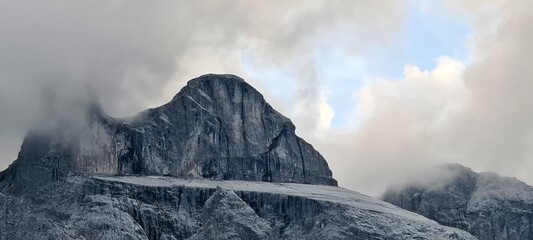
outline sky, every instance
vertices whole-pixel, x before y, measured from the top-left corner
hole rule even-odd
[[[341,186],[377,197],[393,182],[401,181],[432,164],[459,163],[478,171],[493,171],[533,184],[533,109],[530,92],[533,88],[531,61],[532,57],[533,15],[527,13],[533,2],[504,0],[359,0],[296,0],[292,1],[272,0],[161,1],[121,0],[72,1],[66,0],[20,1],[0,0],[0,169],[6,168],[16,157],[26,131],[49,109],[49,95],[53,96],[54,109],[74,109],[78,98],[86,96],[88,87],[95,93],[108,113],[116,117],[130,116],[144,109],[161,105],[170,100],[190,79],[206,73],[231,73],[239,75],[265,95],[266,100],[295,123],[298,133],[324,155]]]

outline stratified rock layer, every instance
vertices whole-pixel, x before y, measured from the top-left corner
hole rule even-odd
[[[190,180],[167,177],[76,177],[65,177],[63,182],[54,182],[33,193],[20,197],[0,194],[0,239],[38,240],[43,239],[69,240],[74,239],[145,239],[149,240],[192,239],[376,239],[461,239],[474,240],[473,236],[464,231],[440,225],[422,216],[399,208],[390,204],[338,187],[303,184],[241,181],[217,181],[200,179]]]
[[[272,229],[267,221],[259,217],[253,209],[236,194],[232,191],[225,190],[219,187],[216,192],[205,202],[200,218],[203,223],[199,230],[189,239],[193,240],[216,239],[248,239],[252,240],[269,239]]]
[[[295,127],[291,121],[276,111],[266,102],[261,94],[239,77],[231,75],[216,75],[210,74],[191,80],[170,102],[157,108],[146,110],[130,120],[118,120],[106,115],[97,103],[90,104],[83,124],[57,120],[52,124],[38,126],[26,136],[18,158],[0,177],[0,189],[18,190],[63,178],[68,175],[84,173],[152,175],[167,175],[191,178],[230,179],[276,182],[288,182],[333,185],[337,184],[324,158],[309,144],[295,134]]]
[[[533,239],[533,188],[514,178],[502,177],[494,173],[476,173],[465,167],[458,165],[448,165],[430,170],[432,175],[441,177],[429,181],[411,182],[399,188],[392,188],[383,195],[384,200],[408,210],[421,214],[442,224],[466,230],[482,240],[494,240],[501,239],[506,240]]]

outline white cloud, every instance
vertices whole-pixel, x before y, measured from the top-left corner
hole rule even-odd
[[[331,125],[331,123],[335,115],[334,111],[327,101],[327,97],[323,93],[320,98],[319,105],[319,126],[318,131],[322,131],[330,129]]]
[[[334,44],[350,55],[372,45],[379,45],[391,38],[402,25],[406,7],[397,1],[385,0],[370,0],[354,1],[332,0],[306,1],[261,0],[255,1],[242,0],[152,1],[135,0],[127,1],[72,1],[64,0],[30,1],[26,0],[12,1],[0,0],[0,86],[0,139],[14,145],[21,142],[24,133],[38,117],[41,88],[51,89],[51,95],[83,96],[84,87],[88,85],[95,90],[106,110],[115,116],[124,116],[168,101],[186,81],[201,74],[212,72],[239,74],[261,90],[270,89],[266,97],[295,120],[301,133],[312,133],[318,127],[327,127],[330,113],[320,94],[320,81],[317,77],[313,52]],[[282,86],[269,87],[269,79],[261,78],[261,71],[253,78],[248,78],[241,55],[246,55],[257,69],[275,69],[287,75],[295,89],[291,94],[298,101],[294,105],[275,98],[278,91],[289,91]],[[1,161],[10,162],[15,156],[17,150],[2,151]],[[294,106],[299,104],[306,109],[298,115],[290,114]],[[71,89],[53,91],[55,86],[75,86]]]
[[[437,58],[437,67],[431,70],[421,69],[416,66],[405,66],[403,79],[370,79],[356,94],[355,119],[365,119],[353,132],[330,128],[335,115],[322,86],[326,85],[317,73],[316,51],[325,51],[333,45],[346,56],[364,60],[365,49],[378,48],[395,39],[396,35],[405,25],[406,2],[385,0],[341,1],[246,1],[242,0],[201,1],[76,1],[56,0],[45,2],[0,0],[0,56],[0,151],[6,164],[15,157],[24,132],[38,115],[42,87],[58,86],[54,94],[70,96],[82,95],[63,86],[88,84],[96,90],[110,113],[124,115],[168,101],[188,79],[207,72],[229,72],[240,74],[265,94],[268,100],[294,120],[299,133],[315,145],[327,158],[340,184],[366,193],[379,194],[389,181],[399,179],[425,164],[453,161],[462,163],[480,170],[495,170],[505,175],[516,176],[532,184],[533,102],[531,98],[532,82],[533,28],[532,1],[490,0],[454,0],[445,2],[472,18],[473,31],[469,44],[471,57],[466,64],[448,57]],[[284,81],[268,81],[273,69],[284,74]],[[436,11],[428,1],[419,1],[419,11]],[[259,70],[248,79],[247,62]]]
[[[404,69],[404,79],[400,80],[389,80],[379,79],[373,80],[356,93],[357,103],[357,116],[373,117],[391,109],[404,109],[412,114],[419,115],[419,118],[426,118],[431,116],[441,120],[443,115],[448,115],[452,110],[457,111],[464,99],[465,91],[462,75],[464,68],[462,63],[448,57],[441,57],[437,59],[437,67],[431,71],[423,71],[415,66],[406,66]]]
[[[479,171],[495,171],[503,175],[516,177],[533,185],[532,169],[533,117],[533,102],[531,98],[533,69],[530,64],[533,60],[533,28],[529,27],[533,22],[533,16],[529,11],[533,6],[531,1],[466,1],[454,1],[467,14],[471,16],[474,29],[469,43],[471,59],[465,64],[446,57],[437,59],[437,67],[431,71],[424,71],[415,66],[405,67],[404,80],[373,80],[358,93],[358,115],[367,117],[366,122],[355,132],[339,134],[335,133],[318,145],[332,164],[335,175],[344,186],[376,195],[382,192],[389,182],[401,180],[428,164],[451,162],[461,163]]]
[[[423,71],[415,66],[405,66],[404,79],[377,79],[369,81],[357,94],[357,116],[364,116],[368,119],[359,128],[352,132],[344,132],[330,131],[328,136],[316,139],[317,146],[329,160],[334,171],[335,177],[340,180],[341,185],[367,193],[375,195],[380,194],[390,182],[398,180],[428,164],[449,160],[433,146],[439,144],[438,135],[462,109],[466,93],[462,75],[464,68],[462,63],[448,57],[441,57],[436,60],[437,64],[436,68],[430,71]]]

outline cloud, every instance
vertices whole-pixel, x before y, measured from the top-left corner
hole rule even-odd
[[[366,121],[356,130],[349,132],[330,131],[329,134],[315,140],[319,149],[325,154],[326,158],[335,161],[332,165],[335,177],[342,180],[340,185],[375,195],[380,194],[390,182],[399,180],[429,164],[439,162],[447,159],[447,155],[441,155],[435,147],[440,144],[437,136],[448,126],[450,121],[462,110],[466,91],[463,81],[462,75],[464,68],[462,62],[446,57],[437,58],[437,66],[431,71],[422,71],[414,66],[405,66],[403,79],[373,79],[356,94],[357,102],[356,117],[366,117]]]
[[[320,99],[319,106],[319,130],[325,130],[330,129],[331,125],[331,123],[335,115],[335,112],[327,102],[327,100],[326,96],[322,95]]]
[[[456,14],[467,14],[472,19],[473,31],[468,43],[470,54],[469,59],[459,61],[445,57],[437,58],[437,67],[431,71],[424,71],[415,66],[406,66],[403,80],[371,79],[356,95],[358,104],[355,113],[356,118],[366,118],[365,122],[355,131],[339,133],[332,131],[330,136],[318,142],[317,146],[331,162],[335,175],[342,185],[374,195],[382,193],[389,184],[409,177],[428,165],[447,163],[460,163],[479,171],[494,171],[506,176],[513,176],[532,184],[533,154],[533,102],[531,98],[533,70],[530,65],[533,60],[533,29],[529,27],[533,22],[533,17],[527,10],[533,8],[533,1],[455,1],[451,6],[457,10]]]
[[[401,79],[380,78],[371,75],[349,104],[357,103],[352,118],[359,124],[352,130],[332,128],[331,123],[336,114],[327,99],[336,93],[329,91],[328,81],[319,74],[324,53],[334,49],[349,58],[365,60],[371,49],[382,48],[397,50],[390,47],[404,27],[409,4],[391,0],[249,1],[245,0],[195,1],[80,1],[54,0],[48,1],[0,0],[0,134],[1,168],[7,166],[15,157],[25,131],[51,106],[71,115],[83,100],[90,97],[87,89],[93,89],[107,111],[116,116],[130,115],[148,107],[153,107],[168,101],[189,79],[208,72],[234,73],[242,76],[259,89],[273,105],[294,120],[298,132],[317,147],[325,155],[341,185],[375,195],[380,194],[389,182],[399,180],[426,165],[457,161],[478,170],[492,170],[533,183],[530,173],[533,166],[533,103],[531,97],[533,43],[533,15],[528,13],[533,3],[526,1],[495,0],[487,1],[456,0],[445,2],[460,15],[470,16],[473,31],[468,41],[469,59],[436,58],[436,67],[430,70],[408,65]],[[418,10],[435,12],[440,10],[422,0]],[[284,79],[271,79],[282,74]]]
[[[68,102],[73,98],[81,98],[88,89],[93,89],[107,111],[116,116],[130,115],[148,107],[153,107],[168,101],[189,79],[208,72],[236,73],[246,78],[245,60],[253,63],[257,68],[274,69],[287,73],[294,85],[298,102],[285,108],[289,114],[296,105],[310,110],[294,117],[301,132],[311,132],[322,122],[316,113],[323,107],[321,96],[320,80],[316,77],[313,52],[335,44],[354,54],[369,45],[378,45],[387,41],[402,24],[406,7],[396,1],[386,0],[343,1],[337,0],[303,1],[264,1],[226,0],[214,1],[156,1],[70,1],[66,0],[34,1],[23,0],[17,1],[0,0],[0,86],[0,138],[5,147],[19,145],[25,132],[38,119],[43,108],[41,102],[50,95],[59,96],[55,102]],[[268,79],[249,79],[273,101],[281,86],[269,86]],[[13,159],[19,148],[10,148],[2,153],[1,169]],[[61,108],[65,112],[70,112],[69,108]],[[287,105],[281,101],[277,105]]]
[[[533,3],[528,1],[493,1],[492,5],[483,5],[477,8],[462,0],[463,7],[477,18],[476,23],[479,30],[474,37],[472,49],[474,53],[472,62],[465,71],[465,83],[470,93],[470,100],[464,112],[451,127],[455,131],[450,131],[447,136],[451,143],[449,147],[459,152],[464,162],[478,169],[496,171],[504,175],[514,176],[533,184],[533,179],[530,172],[533,168],[531,146],[532,141],[531,134],[533,130],[533,104],[531,96],[533,69],[529,66],[533,59],[533,49],[530,44],[533,39],[533,30],[529,27],[533,22],[533,17],[527,10],[533,8]]]

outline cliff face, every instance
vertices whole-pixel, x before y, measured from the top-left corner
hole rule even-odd
[[[447,172],[446,177],[429,183],[411,182],[402,187],[388,190],[383,196],[384,200],[408,210],[418,213],[445,225],[466,230],[480,239],[494,240],[499,239],[533,239],[533,188],[513,178],[502,177],[492,173],[476,173],[465,167],[457,165],[447,165],[431,171],[435,171],[434,176]]]
[[[140,114],[132,124],[134,130],[144,133],[143,146],[144,161],[143,168],[145,173],[160,173],[178,176],[203,177],[207,178],[253,180],[279,182],[291,182],[336,185],[325,159],[309,144],[295,135],[295,127],[290,120],[273,109],[255,89],[237,77],[229,75],[207,75],[190,81],[185,88],[176,95],[171,102],[158,108],[148,110]]]
[[[302,184],[237,181],[189,180],[167,177],[76,177],[65,177],[63,182],[51,183],[24,198],[0,194],[0,239],[56,239],[60,240],[77,239],[147,239],[151,240],[190,239],[364,239],[476,239],[471,235],[461,230],[442,226],[431,220],[381,201],[338,187]]]
[[[117,120],[105,114],[98,104],[90,104],[83,124],[72,126],[67,123],[44,127],[37,127],[26,136],[18,158],[0,177],[0,188],[12,188],[13,183],[22,186],[34,186],[36,178],[41,183],[60,179],[68,175],[88,173],[114,174],[165,175],[193,178],[230,179],[336,185],[326,161],[313,147],[295,134],[295,127],[291,121],[276,111],[266,102],[261,94],[239,77],[231,75],[205,75],[190,81],[169,103],[157,108],[147,110],[128,120]]]
[[[168,104],[147,110],[128,120],[115,119],[105,114],[98,104],[92,103],[77,116],[57,117],[30,131],[25,139],[17,160],[5,171],[0,174],[0,239],[60,239],[137,239],[162,240],[197,239],[476,239],[467,232],[441,225],[420,215],[358,193],[337,187],[326,161],[311,145],[295,135],[295,128],[291,121],[273,109],[256,90],[239,78],[231,75],[206,75],[190,81]]]

